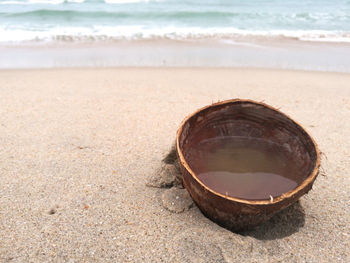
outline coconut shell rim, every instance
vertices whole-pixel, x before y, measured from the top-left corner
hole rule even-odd
[[[216,195],[228,200],[240,203],[254,205],[269,205],[278,203],[293,196],[300,191],[306,187],[315,180],[319,172],[320,162],[320,152],[318,148],[317,144],[311,135],[307,132],[305,128],[288,115],[282,112],[278,109],[264,103],[248,99],[230,99],[228,100],[220,101],[200,108],[191,114],[186,117],[181,123],[176,136],[176,149],[181,163],[184,167],[195,180],[203,187],[207,190]],[[249,103],[263,106],[277,112],[283,116],[289,119],[302,129],[309,138],[313,145],[316,152],[316,159],[315,164],[313,169],[303,182],[296,188],[285,193],[271,200],[251,200],[243,199],[235,197],[227,196],[217,192],[207,186],[203,183],[199,179],[189,166],[180,149],[180,144],[179,139],[182,133],[185,123],[191,118],[196,115],[200,112],[209,108],[214,107],[225,104],[237,103],[238,102]]]

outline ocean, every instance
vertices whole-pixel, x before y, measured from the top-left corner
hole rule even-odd
[[[350,42],[350,0],[305,0],[301,1],[289,0],[154,0],[0,0],[0,45],[44,43],[89,42],[110,42],[124,40],[148,40],[152,39],[181,40],[191,40],[212,39],[225,42],[253,38],[284,38],[303,41],[330,42]]]

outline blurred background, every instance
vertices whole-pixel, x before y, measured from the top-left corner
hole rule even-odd
[[[258,66],[324,70],[349,71],[350,65],[342,58],[349,53],[350,39],[350,0],[307,0],[303,1],[285,0],[185,0],[181,1],[171,0],[0,0],[0,51],[2,51],[0,67],[53,66],[181,66]],[[80,49],[66,52],[62,50],[57,51],[57,47],[76,48],[78,43]],[[16,60],[16,54],[21,54],[22,61]],[[320,53],[329,53],[325,58],[320,58]],[[43,48],[55,47],[55,49],[43,50]],[[41,47],[41,52],[32,48]],[[184,53],[183,59],[178,57]],[[107,49],[101,50],[102,45]]]

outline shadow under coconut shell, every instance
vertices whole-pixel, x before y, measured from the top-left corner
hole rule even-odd
[[[271,240],[283,238],[291,235],[294,233],[298,232],[299,228],[303,227],[305,223],[305,215],[304,210],[299,201],[288,207],[275,215],[272,218],[250,230],[243,231],[238,233],[244,236],[250,236],[260,240]]]
[[[162,162],[166,164],[170,164],[177,165],[177,158],[176,147],[174,143],[171,147],[171,148],[168,154],[163,158]]]

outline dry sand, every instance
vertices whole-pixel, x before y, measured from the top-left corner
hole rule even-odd
[[[350,232],[350,74],[272,70],[236,69],[72,69],[0,71],[0,262],[257,262],[350,262],[349,248]],[[312,134],[327,158],[322,159],[323,174],[318,177],[311,192],[299,202],[256,229],[240,235],[221,228],[203,216],[197,207],[191,204],[182,190],[146,187],[147,180],[156,173],[175,138],[176,131],[183,118],[198,108],[212,102],[237,97],[263,101],[282,110],[301,123]]]

